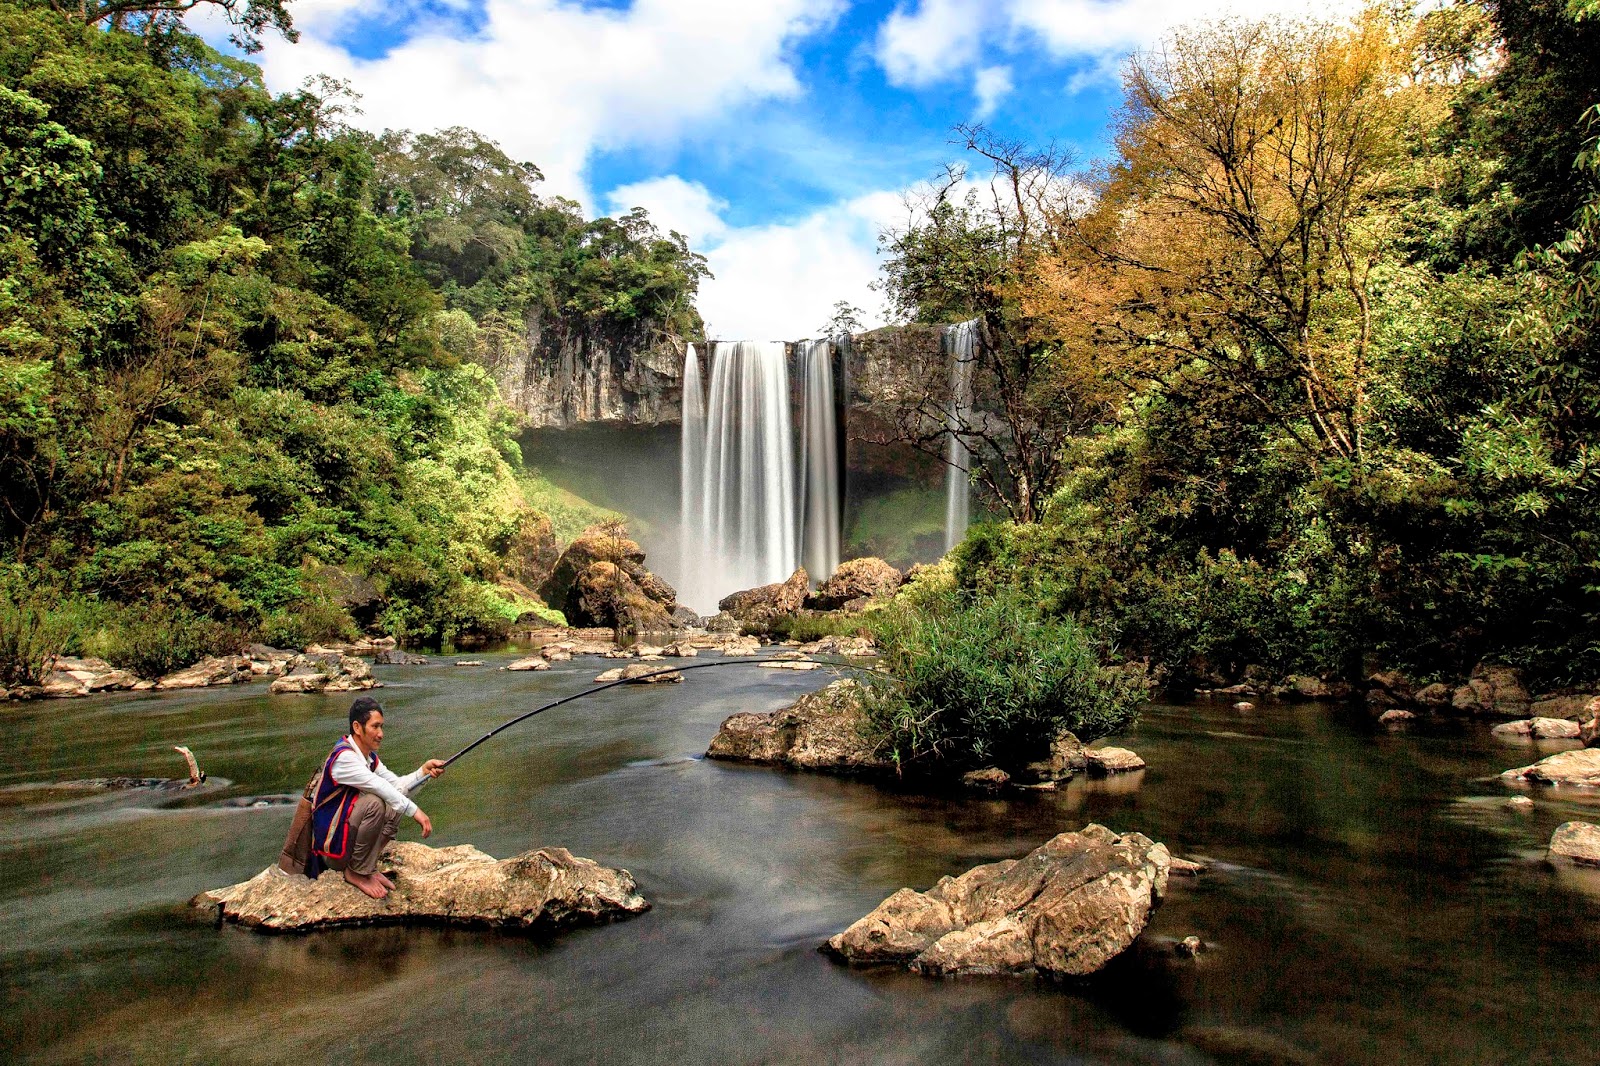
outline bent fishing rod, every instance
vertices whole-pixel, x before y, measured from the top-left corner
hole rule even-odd
[[[603,683],[552,701],[515,717],[494,728],[444,761],[445,768],[500,733],[543,712],[621,685],[641,683],[663,675],[717,667],[756,666],[766,663],[789,663],[803,660],[770,657],[761,659],[734,659],[715,662],[665,667],[650,673]],[[892,679],[891,675],[875,668],[842,663],[818,663],[824,669],[840,669],[868,673]]]

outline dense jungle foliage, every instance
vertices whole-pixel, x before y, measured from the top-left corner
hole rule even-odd
[[[1350,22],[1224,21],[1186,30],[1126,65],[1114,160],[1080,175],[1058,154],[964,130],[977,167],[939,185],[921,224],[886,236],[889,290],[906,313],[929,323],[978,316],[985,344],[976,370],[980,402],[956,426],[974,450],[973,482],[1011,522],[976,528],[952,559],[955,585],[972,593],[1024,594],[1043,618],[1077,616],[1132,656],[1150,656],[1182,684],[1238,679],[1248,666],[1350,677],[1377,666],[1406,668],[1420,677],[1458,677],[1486,657],[1524,666],[1546,686],[1600,678],[1600,4],[1588,0],[1376,6]],[[930,393],[931,418],[949,400]]]
[[[351,98],[334,82],[272,96],[254,65],[216,52],[188,31],[170,4],[0,2],[0,656],[9,682],[24,680],[47,650],[86,651],[153,673],[251,638],[291,647],[377,629],[421,641],[502,632],[519,614],[544,608],[499,580],[502,553],[528,520],[523,484],[541,487],[522,462],[484,362],[534,329],[691,333],[700,327],[692,302],[704,265],[677,234],[660,235],[642,213],[586,221],[575,202],[538,196],[539,172],[464,129],[370,136],[341,123]],[[280,2],[226,3],[248,46],[253,32],[293,32]]]

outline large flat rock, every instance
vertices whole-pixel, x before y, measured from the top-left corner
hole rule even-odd
[[[1506,771],[1500,776],[1504,779],[1543,784],[1594,787],[1600,787],[1600,747],[1566,751],[1550,756],[1534,764]]]
[[[221,904],[223,918],[266,932],[301,932],[345,926],[384,924],[442,924],[529,929],[591,924],[637,915],[650,907],[628,871],[607,868],[560,848],[541,848],[499,861],[469,845],[434,848],[412,841],[392,843],[379,868],[389,871],[397,886],[384,900],[374,900],[344,881],[340,873],[328,870],[314,882],[270,867],[247,882],[198,894],[190,905],[209,912]]]
[[[1119,834],[1093,823],[1080,832],[1060,834],[1023,858],[979,866],[957,877],[946,877],[924,894],[905,887],[887,898],[878,908],[826,942],[828,950],[849,962],[863,964],[895,963],[929,976],[1038,973],[1053,976],[1078,976],[1096,972],[1135,941],[1165,892],[1171,859],[1167,847],[1137,833]]]

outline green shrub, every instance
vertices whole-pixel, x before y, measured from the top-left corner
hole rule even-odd
[[[35,685],[40,683],[47,660],[68,650],[76,631],[75,619],[70,611],[54,610],[37,596],[16,596],[0,591],[0,686]]]
[[[1142,683],[1123,673],[1102,668],[1096,643],[1085,629],[1073,620],[1047,618],[1015,591],[987,598],[958,593],[919,608],[901,606],[879,613],[874,624],[885,669],[898,680],[870,683],[863,705],[872,739],[903,767],[962,769],[993,765],[1018,766],[1041,757],[1053,737],[1065,728],[1086,742],[1121,731],[1135,721],[1137,705],[1145,694]]]
[[[826,636],[864,635],[870,632],[870,625],[862,615],[821,613],[780,616],[769,623],[768,632],[774,641],[794,640],[807,644]]]
[[[146,678],[155,678],[192,664],[210,655],[236,654],[249,641],[249,635],[240,625],[221,622],[179,607],[162,604],[142,605],[105,605],[101,610],[95,627],[85,631],[81,641],[84,654],[102,658]]]

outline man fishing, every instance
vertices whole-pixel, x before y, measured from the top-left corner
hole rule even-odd
[[[371,697],[359,697],[349,707],[349,734],[339,740],[302,797],[279,864],[284,870],[316,878],[325,867],[341,871],[345,881],[374,899],[384,899],[395,883],[376,869],[381,854],[396,834],[400,816],[411,816],[421,826],[424,839],[431,834],[431,820],[407,795],[427,779],[441,776],[447,763],[432,758],[410,774],[400,778],[383,765],[376,752],[382,744],[384,717],[381,705]]]

